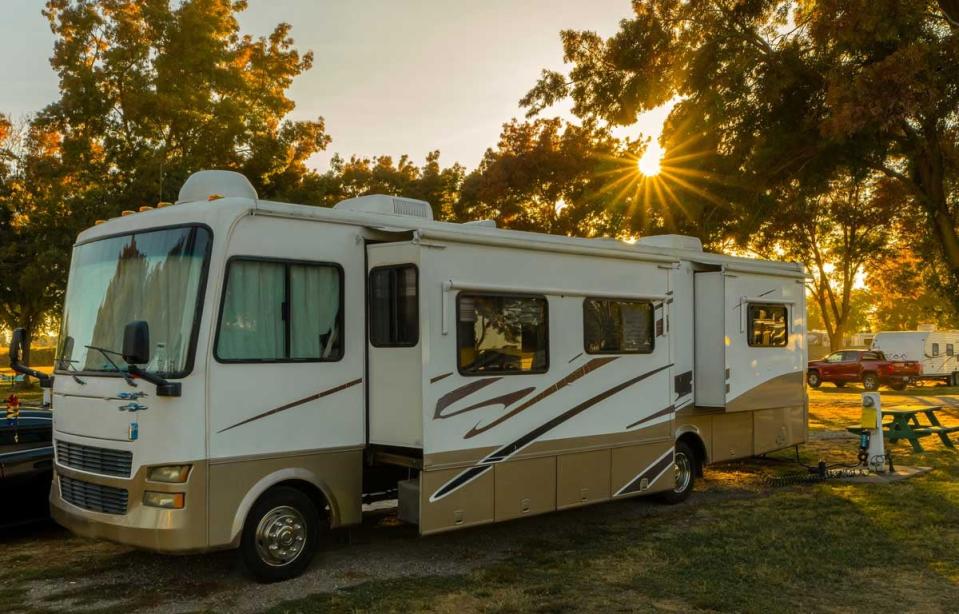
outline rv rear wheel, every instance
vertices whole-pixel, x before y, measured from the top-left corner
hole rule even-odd
[[[880,383],[878,378],[875,374],[871,373],[865,373],[862,378],[862,382],[863,386],[866,391],[875,391],[879,389]]]
[[[678,441],[675,447],[673,473],[675,480],[674,488],[661,494],[661,498],[665,503],[674,504],[687,500],[693,490],[698,460],[692,448],[686,442]]]
[[[245,522],[240,549],[243,561],[254,577],[260,582],[274,582],[299,576],[310,563],[318,547],[320,517],[315,505],[307,495],[295,488],[280,486],[269,490],[254,504]]]
[[[807,376],[807,382],[810,387],[814,388],[818,388],[822,383],[821,377],[818,372],[814,371],[810,371]]]

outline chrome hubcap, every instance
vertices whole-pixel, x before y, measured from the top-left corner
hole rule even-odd
[[[269,511],[259,522],[256,532],[256,549],[259,556],[266,564],[273,566],[283,566],[291,563],[298,558],[304,549],[307,535],[305,521],[301,513],[293,507],[287,506],[280,506]]]
[[[682,452],[676,452],[674,462],[675,484],[674,492],[678,494],[683,492],[689,488],[692,477],[692,466],[690,460],[686,454]]]

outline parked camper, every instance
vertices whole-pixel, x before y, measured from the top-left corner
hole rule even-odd
[[[54,383],[56,473],[51,498],[55,520],[77,532],[167,553],[238,547],[255,576],[270,581],[302,572],[321,539],[321,528],[358,524],[363,501],[398,497],[400,516],[428,534],[651,493],[673,503],[687,498],[704,464],[760,454],[807,441],[804,273],[802,266],[704,253],[697,239],[673,236],[643,238],[635,244],[502,230],[484,224],[436,223],[426,202],[386,196],[354,198],[329,209],[261,201],[245,178],[230,172],[195,173],[182,188],[178,204],[107,221],[80,234],[73,254],[58,364],[74,366],[57,372]]]
[[[939,381],[959,386],[959,331],[947,330],[940,331],[927,330],[923,331],[914,331],[878,332],[871,347],[881,351],[891,360],[903,360],[918,361],[921,366],[921,379]]]

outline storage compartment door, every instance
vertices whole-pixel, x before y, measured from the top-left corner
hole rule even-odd
[[[368,247],[368,276],[367,280],[369,367],[369,442],[376,444],[422,448],[422,351],[425,328],[421,324],[425,317],[420,289],[419,260],[419,248],[409,243],[377,244]]]

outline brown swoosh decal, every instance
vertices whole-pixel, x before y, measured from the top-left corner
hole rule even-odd
[[[453,374],[451,373],[453,372],[448,372],[434,377],[430,379],[430,384],[435,383]]]
[[[442,415],[443,410],[454,403],[479,390],[502,379],[501,377],[491,377],[470,382],[442,396],[437,402],[434,413],[434,419],[446,418],[447,416]]]
[[[533,398],[489,423],[482,426],[477,423],[463,438],[468,439],[480,434],[498,425],[584,376],[619,357],[606,357],[594,358],[544,390]]]
[[[361,378],[346,383],[289,403],[262,413],[220,430],[218,433],[222,433],[226,431],[248,423],[292,408],[344,390],[362,382]]]
[[[627,430],[644,423],[655,419],[663,416],[671,414],[675,409],[675,405],[669,405],[669,406],[626,426]]]
[[[535,390],[535,387],[530,387],[504,394],[475,404],[460,410],[445,414],[441,417],[448,418],[463,413],[484,407],[501,404],[506,408]]]

